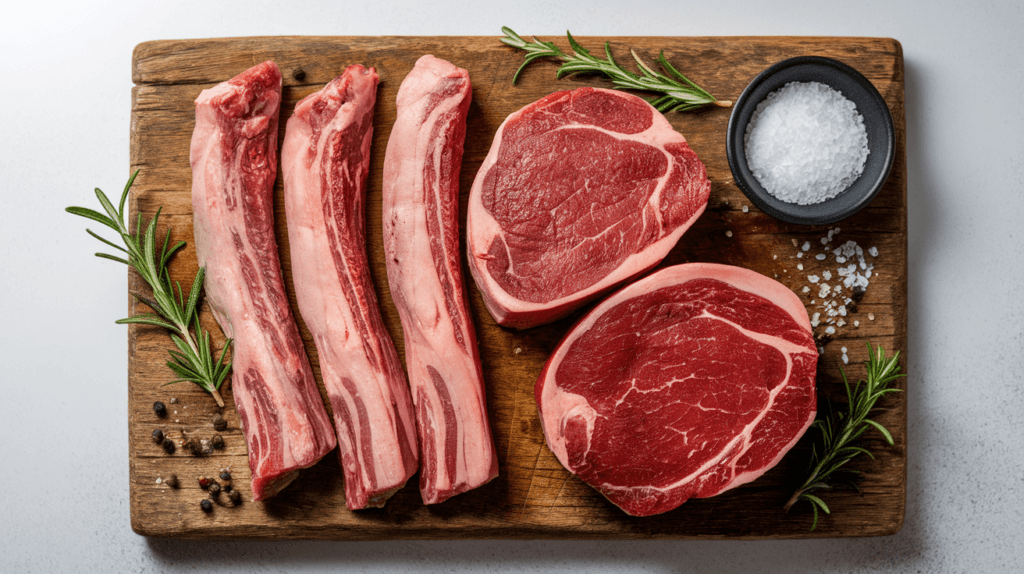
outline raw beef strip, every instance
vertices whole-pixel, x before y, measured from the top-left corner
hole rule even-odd
[[[666,268],[617,292],[597,306],[561,342],[545,366],[534,390],[547,443],[561,463],[630,515],[647,516],[672,510],[690,498],[708,497],[753,480],[774,466],[811,425],[816,413],[815,383],[817,355],[806,311],[796,295],[774,280],[738,267],[712,264],[687,264]]]
[[[364,208],[378,76],[375,70],[355,64],[321,90],[300,101],[288,122],[282,152],[286,211],[294,281],[299,308],[317,346],[322,375],[333,410],[345,480],[346,504],[351,509],[382,506],[418,469],[418,453],[412,401],[395,347],[383,324],[370,274],[366,251]]]
[[[203,91],[196,100],[196,121],[191,146],[193,220],[198,261],[206,270],[205,285],[207,299],[226,336],[234,339],[232,350],[232,381],[234,398],[247,443],[254,501],[271,497],[297,477],[299,470],[313,465],[336,445],[333,429],[318,390],[284,289],[273,223],[273,188],[276,176],[276,148],[282,77],[277,66],[269,61],[250,68],[233,79]]]
[[[498,466],[486,412],[483,381],[475,333],[465,298],[459,258],[458,218],[459,178],[471,89],[467,71],[429,55],[421,57],[399,88],[397,99],[398,114],[386,150],[383,179],[383,224],[387,271],[391,293],[400,314],[405,340],[406,360],[415,403],[421,450],[420,490],[425,503],[432,504],[477,487],[497,476]]]
[[[512,114],[502,123],[474,181],[469,201],[467,228],[469,266],[489,310],[499,325],[526,328],[554,321],[614,287],[657,266],[706,207],[711,187],[703,165],[681,136],[658,111],[638,97],[616,91],[586,87],[552,94]]]

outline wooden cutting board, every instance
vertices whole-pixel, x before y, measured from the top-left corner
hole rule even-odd
[[[151,536],[362,539],[429,538],[776,538],[883,535],[898,532],[904,517],[907,458],[906,392],[885,399],[876,417],[896,438],[892,448],[871,432],[865,441],[877,460],[857,460],[853,467],[864,472],[861,491],[834,491],[823,495],[832,510],[812,533],[810,507],[797,505],[788,515],[781,507],[804,478],[810,447],[806,438],[762,478],[713,498],[689,501],[674,511],[648,518],[630,517],[567,472],[545,445],[533,396],[533,385],[549,352],[580,315],[520,333],[498,327],[485,309],[468,271],[464,269],[481,348],[490,417],[499,456],[500,476],[490,484],[432,507],[422,505],[414,478],[381,509],[352,512],[345,508],[342,474],[336,453],[330,454],[269,502],[251,502],[245,444],[229,389],[225,390],[226,448],[211,456],[167,455],[149,437],[157,427],[179,442],[183,435],[211,438],[215,401],[191,384],[162,385],[175,377],[165,364],[171,343],[166,331],[144,326],[129,326],[129,450],[132,528]],[[418,57],[428,52],[468,69],[473,83],[461,184],[463,216],[471,183],[500,122],[510,113],[551,92],[583,86],[610,86],[603,77],[577,76],[555,80],[555,62],[535,62],[513,87],[510,79],[524,56],[491,37],[269,37],[146,42],[134,49],[130,169],[140,169],[130,200],[132,221],[139,212],[148,219],[162,205],[161,228],[172,226],[172,239],[190,243],[173,261],[172,276],[188,287],[197,268],[191,223],[189,145],[194,123],[194,100],[201,91],[265,60],[275,60],[284,74],[281,134],[295,104],[355,62],[377,68],[380,78],[367,203],[368,249],[382,314],[401,354],[403,347],[399,318],[390,296],[384,268],[381,223],[381,182],[384,151],[394,119],[397,88]],[[630,46],[651,63],[660,49],[680,71],[721,99],[734,101],[752,78],[772,63],[798,55],[825,55],[852,65],[874,83],[890,107],[896,128],[896,161],[884,189],[867,209],[834,226],[804,227],[775,221],[750,204],[731,179],[724,143],[730,110],[719,108],[667,116],[705,163],[713,186],[708,209],[661,265],[700,261],[736,264],[775,277],[798,293],[826,264],[811,257],[796,259],[797,245],[810,241],[815,255],[829,229],[842,228],[835,240],[878,247],[874,276],[857,313],[824,350],[819,366],[820,412],[828,399],[843,398],[841,348],[848,348],[850,377],[862,377],[867,341],[893,349],[907,349],[907,220],[903,61],[901,45],[893,39],[772,37],[666,38],[610,38],[617,59],[626,62]],[[209,515],[201,511],[197,476],[215,474],[228,467],[245,501],[238,507],[216,505]],[[280,176],[276,188],[276,228],[287,288],[296,316]],[[317,352],[300,318],[300,328],[318,380]],[[202,317],[220,349],[222,333],[204,306]],[[158,420],[151,407],[156,399],[168,404],[169,417]],[[146,286],[131,272],[128,292],[146,292]],[[181,488],[171,489],[159,479],[176,473]],[[599,51],[602,39],[582,37],[581,45]],[[131,314],[146,310],[143,304],[129,301]],[[812,314],[814,292],[802,296]]]

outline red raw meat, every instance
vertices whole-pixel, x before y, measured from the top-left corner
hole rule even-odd
[[[552,94],[510,115],[498,129],[489,152],[475,179],[469,199],[467,227],[469,266],[489,311],[499,324],[519,329],[554,321],[619,284],[643,274],[659,263],[706,208],[710,187],[704,166],[680,135],[657,110],[638,97],[616,91],[586,87]]]
[[[391,338],[384,327],[370,275],[366,251],[364,202],[369,164],[378,76],[375,70],[354,65],[317,92],[300,101],[288,122],[282,152],[286,210],[293,275],[299,308],[317,346],[322,375],[333,410],[345,480],[346,504],[350,509],[381,506],[416,472],[419,464],[414,412],[406,378]]]
[[[423,56],[402,83],[397,96],[397,118],[386,149],[383,179],[383,224],[387,271],[391,293],[400,315],[405,339],[406,360],[415,403],[421,450],[420,490],[425,503],[432,504],[477,487],[497,477],[498,465],[487,417],[484,386],[475,333],[466,301],[459,257],[458,219],[459,178],[471,89],[467,71],[429,55]]]
[[[276,64],[268,61],[253,67],[232,79],[202,92],[196,100],[196,122],[191,144],[193,222],[199,266],[206,269],[205,286],[207,301],[227,337],[235,339],[232,349],[232,382],[234,398],[247,443],[254,501],[271,497],[297,477],[299,470],[313,465],[336,445],[334,433],[318,390],[284,289],[273,223],[273,189],[276,176],[276,149],[282,76]]]
[[[690,498],[710,497],[757,478],[777,463],[813,422],[816,412],[815,376],[818,356],[806,311],[798,297],[778,282],[743,268],[714,264],[686,264],[663,269],[619,291],[602,302],[568,333],[545,365],[534,390],[547,443],[562,464],[630,515],[647,516],[672,510]]]

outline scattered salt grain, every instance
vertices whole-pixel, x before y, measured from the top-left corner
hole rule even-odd
[[[862,174],[868,153],[866,129],[854,103],[829,86],[816,82],[791,82],[768,95],[756,108],[746,128],[744,140],[747,161],[752,173],[767,191],[782,201],[804,205],[815,204],[834,197],[851,185]]]
[[[872,257],[876,257],[878,256],[878,252],[877,247],[872,246],[874,247],[869,248],[868,252]]]
[[[823,279],[828,280],[832,279],[832,275],[830,271],[826,270],[822,272],[822,275]]]
[[[805,285],[802,289],[802,293],[806,294],[810,292],[810,287],[806,286]]]
[[[805,242],[801,248],[805,252],[809,250],[811,246],[809,241],[805,241]]]
[[[853,324],[854,324],[854,327],[859,328],[859,320],[855,320]]]
[[[835,334],[836,331],[835,327],[831,326],[830,326],[826,328],[825,332],[830,335]]]
[[[748,213],[749,209],[748,206],[744,205],[743,207],[742,205],[742,212],[744,213]]]
[[[802,258],[803,254],[803,252],[798,252],[796,256],[798,258]]]
[[[726,237],[731,237],[733,236],[733,232],[731,231],[726,231],[725,233]]]
[[[821,261],[826,259],[826,255],[824,254],[818,254],[815,256],[817,260]]]
[[[875,317],[873,313],[869,313],[868,315],[868,319],[872,321],[876,320],[875,319]]]
[[[817,283],[821,279],[816,275],[810,275],[806,278],[812,283]]]
[[[798,270],[802,271],[804,269],[803,264],[798,264],[797,267]]]

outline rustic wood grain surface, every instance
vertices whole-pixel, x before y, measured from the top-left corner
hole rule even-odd
[[[165,365],[170,339],[166,331],[139,325],[129,326],[129,455],[132,528],[144,535],[213,538],[318,538],[341,539],[448,538],[776,538],[885,535],[898,532],[904,518],[907,457],[906,392],[884,400],[877,417],[896,437],[892,448],[873,433],[865,439],[877,460],[859,459],[853,466],[865,473],[860,492],[838,490],[825,495],[832,512],[810,533],[810,507],[781,508],[804,476],[810,447],[806,438],[775,467],[758,480],[709,499],[691,500],[672,512],[645,518],[629,517],[565,470],[546,447],[533,396],[533,385],[548,354],[580,314],[549,325],[517,333],[495,325],[470,278],[468,288],[483,360],[490,419],[499,455],[500,476],[490,484],[435,506],[422,505],[414,478],[381,509],[352,512],[345,508],[342,474],[336,453],[331,453],[271,501],[251,502],[245,444],[229,389],[225,390],[226,448],[211,456],[167,455],[149,437],[158,427],[178,442],[186,435],[209,439],[215,432],[209,419],[218,410],[212,398],[190,384],[162,385],[175,377]],[[367,238],[371,269],[385,321],[400,353],[403,349],[400,322],[387,287],[381,236],[381,180],[385,146],[394,120],[397,88],[418,57],[428,52],[469,70],[473,86],[461,182],[463,216],[471,183],[499,124],[508,114],[555,90],[610,85],[602,77],[580,76],[555,80],[555,62],[536,63],[525,71],[516,87],[510,81],[523,56],[492,37],[264,37],[146,42],[134,50],[130,168],[141,170],[130,198],[131,216],[150,217],[162,205],[161,228],[172,227],[172,239],[190,243],[173,261],[172,276],[188,286],[197,268],[191,225],[189,143],[194,124],[194,100],[200,92],[264,60],[275,60],[284,74],[281,134],[295,104],[354,63],[377,67],[380,76],[367,203]],[[735,100],[750,80],[770,64],[801,54],[837,58],[862,72],[878,88],[891,109],[896,129],[896,160],[884,189],[867,209],[833,226],[805,227],[775,221],[751,205],[731,179],[724,142],[730,110],[720,108],[668,116],[706,165],[713,185],[708,209],[661,265],[700,261],[735,264],[772,276],[799,293],[810,274],[825,271],[827,261],[796,257],[797,245],[810,240],[813,254],[822,252],[819,240],[830,229],[841,228],[835,242],[854,240],[864,247],[878,246],[874,275],[856,314],[826,347],[819,363],[819,403],[843,396],[840,374],[842,347],[848,348],[848,374],[861,377],[867,341],[893,349],[907,349],[907,220],[903,59],[901,45],[892,39],[771,37],[671,38],[611,37],[616,55],[625,62],[629,46],[651,61],[661,48],[674,66],[720,99]],[[214,475],[228,467],[244,500],[237,508],[225,502],[206,515],[198,504],[207,495],[196,483],[199,475]],[[277,237],[287,286],[296,317],[280,176],[275,190]],[[225,338],[205,307],[201,317],[220,348]],[[300,318],[300,328],[318,380],[317,352]],[[156,399],[168,404],[169,416],[159,420],[151,408]],[[129,273],[129,293],[147,290],[137,275]],[[157,479],[176,473],[182,486],[174,490]],[[600,49],[602,39],[579,38],[584,47]],[[146,310],[129,296],[130,313]],[[812,314],[814,292],[802,296]]]

